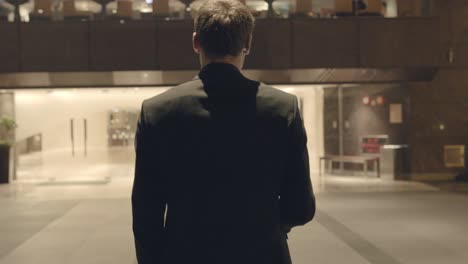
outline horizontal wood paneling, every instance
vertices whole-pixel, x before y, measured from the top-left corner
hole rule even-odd
[[[314,19],[258,19],[254,35],[251,53],[247,58],[245,67],[249,69],[352,68],[394,68],[448,66],[465,66],[468,52],[466,45],[462,42],[453,44],[447,43],[442,49],[439,37],[439,20],[434,18],[402,18],[394,19],[372,18]],[[0,23],[0,36],[7,40],[0,43],[0,56],[10,63],[0,65],[0,71],[109,71],[132,70],[196,70],[200,68],[198,57],[192,49],[193,20],[158,21],[158,20],[126,21],[64,22],[40,21],[21,24],[21,33],[22,45],[18,45],[15,24]],[[455,54],[455,62],[449,65],[444,64],[444,58],[448,45],[454,46]]]
[[[90,22],[90,43],[89,41],[90,51],[89,57],[90,63],[90,70],[108,71],[123,70],[146,70],[159,69],[156,58],[157,43],[156,38],[156,23],[153,21],[126,21],[123,23],[119,21]]]
[[[197,54],[193,50],[192,46],[193,24],[193,20],[180,20],[178,21],[172,21],[162,22],[158,24],[158,42],[157,53],[158,63],[160,64],[161,70],[188,70],[199,69],[200,66]]]
[[[290,38],[291,38],[291,30],[290,21],[285,19],[258,19],[255,28],[253,35],[253,40],[251,52],[247,58],[245,68],[252,69],[286,69],[291,68],[291,56],[292,50]]]
[[[359,36],[360,40],[360,62],[361,66],[372,67],[409,67],[436,66],[439,64],[441,51],[440,44],[439,20],[432,18],[405,18],[393,19],[369,18],[360,20]]]
[[[17,26],[16,24],[5,22],[0,22],[0,40],[1,38],[0,45],[0,72],[16,72],[20,70],[19,65],[19,46]]]
[[[78,22],[62,22],[58,23],[48,22],[36,22],[32,23],[21,23],[21,31],[22,67],[23,71],[29,72],[40,71],[84,71],[88,70],[88,23]]]
[[[336,20],[326,19],[322,20],[318,19],[298,19],[292,21],[292,54],[293,68],[325,68],[329,67],[340,68],[359,67],[359,49],[358,26],[359,20],[353,19],[342,19]]]

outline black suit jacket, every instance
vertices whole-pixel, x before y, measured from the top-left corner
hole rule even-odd
[[[286,264],[291,263],[287,241],[287,233],[292,227],[305,224],[313,218],[315,211],[315,201],[309,175],[307,139],[295,96],[246,78],[232,64],[215,63],[205,66],[194,80],[180,85],[143,102],[135,140],[136,152],[136,166],[132,198],[133,214],[133,227],[138,263],[143,264]]]

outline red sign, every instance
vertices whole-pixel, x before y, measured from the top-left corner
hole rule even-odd
[[[387,143],[387,138],[381,137],[363,137],[362,140],[361,145],[361,149],[362,153],[369,154],[379,154],[380,152],[380,148]]]

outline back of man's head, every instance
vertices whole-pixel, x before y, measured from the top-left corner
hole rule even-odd
[[[200,46],[206,57],[213,59],[239,55],[246,46],[254,27],[254,18],[247,7],[237,0],[206,0],[199,9],[195,18],[195,26],[194,30],[197,34]]]

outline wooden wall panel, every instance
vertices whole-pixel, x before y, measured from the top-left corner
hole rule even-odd
[[[19,44],[18,40],[17,27],[14,23],[0,22],[0,40],[1,38],[0,45],[0,72],[15,72],[19,71]]]
[[[421,16],[422,14],[422,7],[423,5],[422,0],[397,0],[398,12],[398,16],[401,17],[406,17]]]
[[[416,136],[436,136],[438,137],[443,136],[466,137],[468,140],[468,121],[465,114],[468,112],[468,104],[463,102],[453,103],[441,102],[443,103],[427,103],[425,104],[421,103],[412,105],[412,129],[414,129],[413,134]]]
[[[253,34],[253,40],[251,54],[246,58],[245,68],[252,69],[286,69],[291,67],[291,28],[289,20],[281,19],[258,19]]]
[[[102,71],[131,70],[152,70],[159,69],[156,59],[157,42],[156,39],[156,23],[153,21],[125,21],[125,24],[120,21],[104,21],[102,22],[94,22],[90,24],[90,39],[89,43],[90,47],[90,69]]]
[[[161,70],[193,70],[200,69],[200,66],[197,54],[193,51],[192,46],[193,22],[192,20],[181,20],[175,21],[158,22],[158,42],[157,53],[158,63],[160,64]]]
[[[468,67],[468,42],[460,42],[456,43],[441,43],[441,49],[440,60],[439,65],[445,67]],[[452,55],[452,61],[449,60]],[[450,54],[451,51],[451,55]]]
[[[409,134],[411,150],[412,170],[415,173],[429,173],[442,172],[455,174],[460,168],[447,168],[443,163],[443,145],[468,145],[468,119],[465,113],[468,112],[468,91],[466,88],[468,84],[468,74],[466,68],[458,67],[440,69],[433,81],[429,83],[412,83],[409,87],[411,102],[411,114]]]
[[[359,57],[358,19],[339,19],[335,20],[327,19],[297,19],[292,21],[292,54],[293,68],[330,68],[328,67],[341,68],[358,67]]]
[[[254,34],[252,51],[247,59],[245,67],[249,69],[330,68],[394,68],[452,66],[466,66],[468,59],[468,43],[461,40],[454,43],[447,40],[440,41],[439,19],[429,18],[401,18],[393,19],[371,18],[317,19],[259,19]],[[0,71],[103,71],[148,70],[196,70],[200,68],[198,57],[193,51],[191,42],[193,30],[193,20],[160,21],[147,20],[142,21],[47,22],[43,21],[23,23],[21,27],[22,43],[19,50],[14,24],[0,23],[0,35],[9,40],[0,42],[0,53],[4,60],[11,63],[0,65]],[[450,47],[454,50],[455,59],[454,63],[447,63],[447,52]]]
[[[44,22],[25,23],[21,24],[21,33],[22,63],[23,71],[31,72],[38,71],[84,71],[88,70],[88,23],[84,22],[62,22],[58,23]]]
[[[444,29],[451,34],[451,41],[457,43],[461,42],[468,43],[468,18],[467,20],[468,12],[468,2],[465,0],[452,0],[450,1],[442,1],[445,2],[449,2],[444,5],[448,5],[450,11],[446,14],[442,14],[441,19],[449,20],[449,26]]]
[[[404,18],[394,19],[369,18],[360,20],[360,63],[361,67],[420,67],[437,66],[440,61],[441,50],[440,41],[439,20],[432,18]]]

